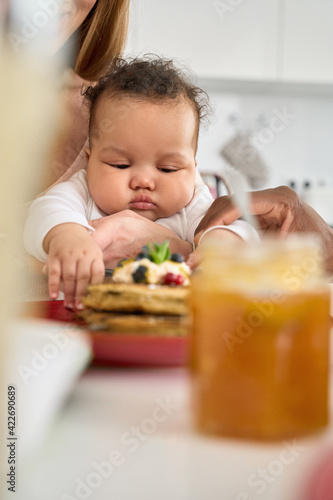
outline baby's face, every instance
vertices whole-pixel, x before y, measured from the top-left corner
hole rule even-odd
[[[103,97],[98,103],[95,113],[91,138],[91,149],[87,150],[88,158],[87,176],[89,191],[96,204],[104,213],[109,214],[129,209],[153,221],[159,218],[167,217],[176,213],[189,203],[193,196],[195,180],[196,119],[190,104],[183,99],[179,102],[170,104],[157,104],[146,101],[137,101],[131,98],[115,99],[111,100]]]

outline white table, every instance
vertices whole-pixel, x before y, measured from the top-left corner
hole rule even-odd
[[[189,376],[186,368],[154,369],[124,369],[90,368],[81,377],[65,407],[58,417],[47,440],[37,456],[20,467],[18,477],[18,492],[15,497],[24,500],[70,500],[77,499],[112,500],[298,500],[300,488],[324,451],[333,440],[331,430],[315,437],[271,445],[262,445],[233,440],[208,438],[198,435],[191,429],[190,394]]]
[[[18,429],[21,434],[17,442],[18,460],[16,500],[262,500],[302,500],[301,488],[327,449],[333,446],[333,433],[331,428],[316,436],[296,441],[265,445],[241,441],[206,437],[195,433],[191,424],[190,387],[189,373],[185,368],[155,369],[130,369],[88,368],[77,382],[77,375],[89,358],[89,347],[85,339],[78,335],[65,348],[59,347],[57,353],[35,377],[31,376],[27,388],[19,387],[18,402],[28,398],[29,412],[18,414]],[[23,350],[19,360],[30,366],[35,353],[31,351],[31,345],[40,353],[51,356],[50,346],[59,332],[58,328],[68,328],[71,336],[73,327],[57,326],[51,323],[22,325],[13,337]],[[57,400],[58,407],[73,383],[74,387],[67,401],[54,418]],[[29,454],[32,443],[36,443],[35,452]],[[2,497],[13,499],[13,493],[9,492]],[[13,363],[14,373],[19,363]]]

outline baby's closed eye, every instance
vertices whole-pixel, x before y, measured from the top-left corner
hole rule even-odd
[[[112,167],[120,169],[125,169],[131,166],[127,164],[109,164],[111,163],[107,164],[110,165]]]

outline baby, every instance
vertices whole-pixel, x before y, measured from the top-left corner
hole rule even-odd
[[[195,244],[194,231],[213,201],[212,195],[196,173],[196,155],[200,123],[208,108],[208,99],[204,91],[195,86],[169,61],[154,57],[126,61],[120,58],[114,61],[108,74],[95,85],[88,88],[85,95],[90,103],[90,125],[89,134],[90,146],[86,151],[88,168],[79,171],[68,181],[54,186],[45,195],[38,198],[31,204],[24,231],[24,241],[26,250],[38,259],[47,263],[50,298],[58,298],[60,283],[62,279],[66,307],[71,308],[82,308],[81,298],[89,284],[103,281],[105,271],[102,251],[92,237],[93,228],[88,221],[124,211],[131,211],[170,229],[183,239]],[[253,234],[253,228],[243,221],[237,221],[229,226],[220,226],[216,231],[225,238],[246,238]]]

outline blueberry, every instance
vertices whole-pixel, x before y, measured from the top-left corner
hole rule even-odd
[[[114,269],[108,268],[106,268],[105,271],[105,277],[112,277],[114,272]]]
[[[170,258],[170,260],[175,262],[182,263],[184,260],[183,256],[178,253],[173,253]]]
[[[116,267],[122,267],[124,264],[128,259],[124,258],[120,260],[119,260]]]
[[[150,256],[148,247],[147,246],[143,246],[141,252],[138,253],[135,258],[135,261],[140,260],[144,258],[146,258],[151,261],[153,261],[153,258]]]
[[[147,283],[147,273],[148,269],[146,266],[140,265],[132,274],[133,279],[135,283]]]
[[[142,252],[138,253],[135,257],[135,261],[140,260],[144,258],[147,258],[147,254],[143,253],[145,252]]]

